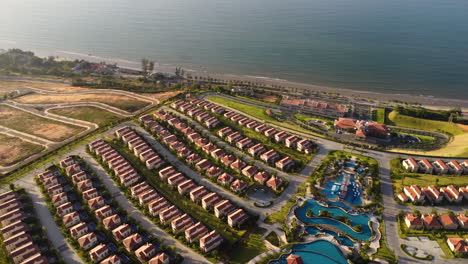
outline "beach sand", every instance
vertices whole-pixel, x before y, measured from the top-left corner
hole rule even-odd
[[[263,84],[269,86],[279,86],[331,93],[337,93],[357,100],[364,99],[382,102],[391,101],[399,101],[411,103],[417,103],[429,109],[449,109],[457,106],[461,107],[464,111],[468,111],[468,100],[461,100],[446,98],[441,98],[427,95],[393,94],[363,91],[309,84],[300,83],[279,79],[264,77],[209,72],[201,70],[187,69],[183,69],[193,76],[226,80],[239,80]],[[51,53],[34,52],[39,56],[56,56],[60,58],[68,59],[72,60],[77,59],[81,59],[93,62],[97,62],[116,63],[120,67],[139,70],[141,66],[140,62],[111,58],[106,58],[78,53],[59,51]],[[169,73],[174,73],[176,66],[159,63],[155,62],[155,71]]]

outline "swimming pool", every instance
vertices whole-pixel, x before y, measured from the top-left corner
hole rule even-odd
[[[330,264],[346,264],[347,262],[346,258],[342,255],[341,251],[334,246],[334,245],[327,241],[319,240],[311,243],[296,245],[292,247],[292,254],[300,255],[305,264],[311,263]],[[272,264],[286,264],[286,258],[291,254],[286,254],[288,255],[283,255],[279,261],[269,262]]]
[[[301,207],[296,210],[296,215],[303,223],[310,224],[325,224],[333,226],[339,229],[351,237],[355,239],[362,240],[369,240],[372,236],[372,232],[368,224],[370,220],[370,218],[364,214],[354,215],[349,214],[340,208],[334,207],[325,207],[321,206],[318,202],[312,199],[310,199],[305,202],[305,205]],[[321,210],[326,210],[330,212],[335,218],[340,215],[347,216],[351,222],[350,224],[351,226],[362,225],[362,232],[358,233],[348,226],[339,221],[333,219],[317,217],[313,218],[309,218],[305,215],[308,209],[311,209],[315,216],[317,216]]]
[[[352,240],[345,236],[338,236],[338,234],[332,231],[328,230],[320,230],[317,228],[312,226],[308,226],[307,228],[306,226],[306,232],[312,235],[320,234],[321,233],[325,233],[333,236],[336,240],[340,241],[341,244],[345,246],[352,247],[355,245],[355,241],[354,243]]]
[[[352,205],[362,205],[362,200],[359,193],[362,193],[362,189],[359,184],[358,185],[352,175],[349,180],[348,191],[344,199],[347,202]],[[338,192],[344,177],[346,173],[342,172],[335,180],[331,180],[327,182],[325,187],[322,192],[328,199],[338,199],[339,197]]]

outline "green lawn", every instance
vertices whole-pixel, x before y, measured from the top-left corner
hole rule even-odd
[[[373,110],[373,120],[378,123],[385,124],[386,120],[386,109],[384,108],[381,108]]]
[[[265,239],[269,241],[272,245],[279,246],[280,246],[280,241],[278,237],[275,232],[269,232],[271,233],[267,235]]]
[[[267,115],[265,111],[265,108],[247,105],[230,100],[214,96],[207,97],[207,99],[213,102],[221,104],[235,109],[253,117],[263,120],[265,122],[273,124],[294,130],[299,132],[308,134],[313,135],[317,135],[310,131],[294,124],[287,122],[277,120]]]
[[[258,103],[267,104],[274,106],[279,105],[274,102],[263,101],[263,100],[257,98],[253,98],[249,97],[236,95],[235,97],[236,97],[246,100]]]
[[[263,241],[261,237],[265,231],[263,228],[257,227],[255,231],[251,233],[247,241],[243,244],[236,250],[231,253],[231,261],[228,263],[238,264],[242,264],[246,263],[253,258],[258,255],[269,250],[265,246]]]
[[[385,226],[383,222],[384,221],[382,221],[379,226],[379,230],[381,234],[381,238],[379,242],[380,243],[380,247],[377,251],[377,253],[373,255],[375,257],[385,259],[391,263],[397,263],[397,260],[393,251],[387,247],[387,240],[385,234]]]
[[[460,135],[464,133],[459,127],[452,123],[441,121],[436,121],[418,118],[413,117],[399,114],[398,112],[392,111],[388,117],[391,122],[396,126],[405,127],[422,130],[447,133],[453,135]]]
[[[50,110],[51,113],[80,120],[82,120],[98,124],[98,125],[102,125],[120,120],[122,116],[115,114],[97,107],[89,106],[76,106],[78,107],[73,107],[57,108]]]

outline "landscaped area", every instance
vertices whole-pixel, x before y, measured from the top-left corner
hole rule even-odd
[[[95,102],[104,104],[115,107],[121,109],[125,111],[132,112],[139,110],[146,106],[150,103],[143,101],[126,96],[122,95],[111,94],[95,93],[89,93],[87,94],[77,94],[73,95],[55,94],[30,94],[19,97],[14,100],[17,102],[27,104],[53,104],[66,103],[89,102]]]
[[[446,133],[456,136],[456,135],[460,135],[465,132],[459,127],[456,124],[442,121],[436,121],[427,119],[423,119],[409,116],[403,115],[393,110],[388,116],[389,120],[396,126],[404,127],[423,130],[430,131]]]
[[[104,125],[112,122],[116,122],[122,118],[122,116],[97,107],[89,106],[79,106],[75,107],[70,107],[56,108],[49,110],[49,112],[58,115],[76,119],[91,122],[100,125]]]
[[[0,125],[29,134],[47,139],[53,141],[61,141],[71,137],[85,130],[86,128],[64,123],[36,115],[5,105],[0,105]]]
[[[0,166],[9,166],[14,164],[24,159],[42,151],[46,148],[45,147],[25,141],[19,138],[7,135],[0,133]]]

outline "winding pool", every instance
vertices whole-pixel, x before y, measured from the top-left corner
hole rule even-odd
[[[342,254],[334,245],[327,241],[319,240],[314,242],[306,244],[302,244],[298,245],[292,247],[292,254],[300,255],[305,264],[306,263],[335,264],[346,264],[347,262],[346,258]],[[289,254],[287,255],[283,255],[279,261],[269,262],[276,264],[287,264],[286,259]]]
[[[320,234],[321,233],[325,233],[333,236],[336,240],[340,241],[341,244],[345,246],[352,247],[354,246],[355,242],[354,242],[350,239],[348,237],[342,236],[338,236],[338,234],[332,231],[328,230],[320,230],[317,228],[312,226],[308,226],[307,228],[306,226],[306,232],[312,235]]]
[[[372,236],[372,232],[368,224],[371,218],[363,214],[356,215],[352,215],[347,213],[343,209],[335,207],[324,207],[319,204],[316,200],[310,199],[305,202],[305,205],[301,207],[296,210],[296,215],[298,219],[307,224],[325,224],[333,226],[339,229],[351,237],[355,239],[362,240],[369,240]],[[305,215],[308,209],[311,209],[315,216],[317,216],[321,210],[326,210],[332,213],[333,217],[342,216],[340,215],[347,216],[351,222],[350,226],[362,225],[362,232],[358,233],[346,225],[336,220],[328,218],[309,218]]]

